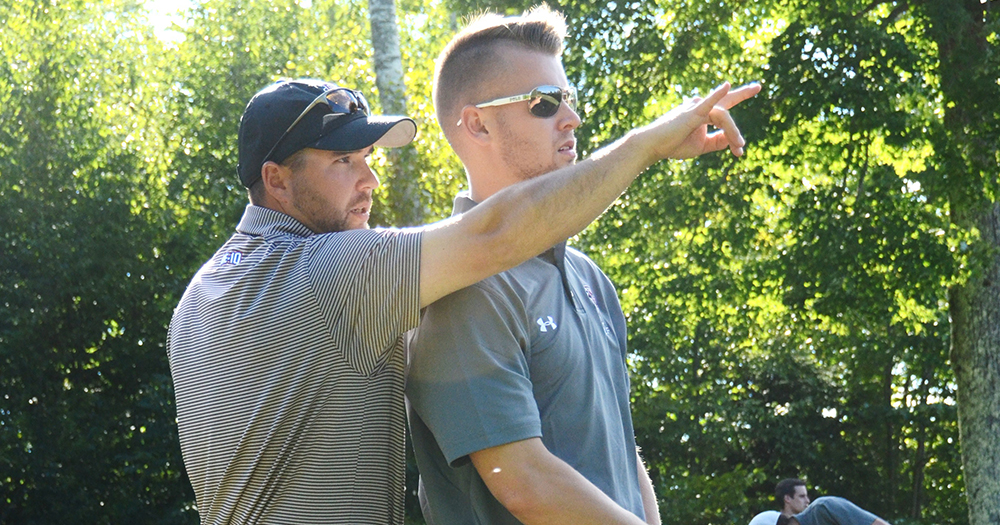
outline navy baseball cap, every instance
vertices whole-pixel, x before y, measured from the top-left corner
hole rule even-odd
[[[241,118],[238,137],[238,174],[243,185],[248,188],[261,178],[262,165],[268,160],[280,163],[303,147],[334,151],[357,151],[373,145],[383,147],[398,147],[408,145],[416,136],[416,123],[406,116],[380,116],[368,115],[367,103],[359,92],[341,88],[336,84],[312,79],[278,80],[279,81],[259,91],[249,102]],[[343,95],[354,101],[359,100],[360,104],[351,104],[352,112],[339,112],[328,103],[317,103],[303,116],[302,112],[324,94],[334,90],[343,90]],[[364,106],[362,111],[354,106]]]

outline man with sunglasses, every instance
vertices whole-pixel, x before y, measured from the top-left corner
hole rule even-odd
[[[660,523],[655,493],[637,452],[630,413],[625,320],[612,284],[591,260],[561,242],[525,263],[442,298],[424,310],[419,327],[409,335],[410,365],[406,387],[411,433],[421,479],[419,492],[425,520],[431,525],[543,523]],[[575,128],[580,125],[575,89],[569,85],[560,59],[565,28],[563,17],[542,7],[518,17],[482,16],[456,35],[438,57],[433,96],[439,123],[466,168],[470,189],[456,198],[455,217],[466,217],[511,188],[552,177],[548,173],[574,165],[576,158]],[[758,84],[731,91],[718,105],[728,108],[758,93]],[[537,238],[560,221],[540,220],[526,238]],[[703,149],[679,150],[670,155],[680,157],[699,155]],[[606,149],[577,165],[608,159]]]
[[[367,229],[373,190],[380,184],[367,162],[374,146],[398,147],[411,142],[417,129],[409,118],[372,116],[362,94],[321,81],[281,81],[258,92],[248,104],[240,121],[238,174],[251,199],[234,234],[194,277],[176,309],[169,329],[167,346],[175,392],[181,450],[203,523],[402,523],[404,515],[404,333],[418,324],[420,309],[446,295],[520,263],[583,229],[620,195],[637,174],[657,160],[670,156],[690,156],[727,147],[740,155],[744,143],[727,110],[735,101],[725,85],[704,101],[688,104],[630,135],[595,158],[498,192],[464,215],[419,228]],[[725,133],[708,135],[709,123]]]

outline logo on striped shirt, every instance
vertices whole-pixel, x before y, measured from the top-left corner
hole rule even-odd
[[[227,253],[223,256],[222,263],[224,265],[237,265],[241,262],[243,255],[240,251],[232,251]]]

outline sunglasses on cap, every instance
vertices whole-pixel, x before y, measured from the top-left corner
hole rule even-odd
[[[267,162],[278,146],[299,122],[316,106],[324,103],[329,107],[332,114],[339,115],[346,115],[360,112],[367,116],[369,115],[369,105],[362,93],[348,88],[338,87],[324,92],[315,98],[298,116],[288,127],[265,156],[262,162]]]
[[[556,86],[544,85],[536,88],[526,94],[500,98],[474,105],[479,108],[504,105],[527,100],[529,104],[529,110],[532,115],[542,118],[548,118],[553,116],[558,112],[560,105],[564,102],[575,111],[577,106],[577,92],[575,87],[571,86],[564,89]],[[462,121],[460,119],[457,125],[461,125]]]

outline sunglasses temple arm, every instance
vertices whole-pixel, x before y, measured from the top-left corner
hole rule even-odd
[[[532,94],[527,94],[523,95],[520,95],[498,99],[475,105],[479,108],[497,106],[502,105],[528,100],[532,98]]]
[[[284,139],[287,135],[298,123],[302,118],[325,98],[325,93],[324,95],[313,100],[298,116],[286,129],[272,147],[264,158],[265,161],[269,159],[277,147]]]

